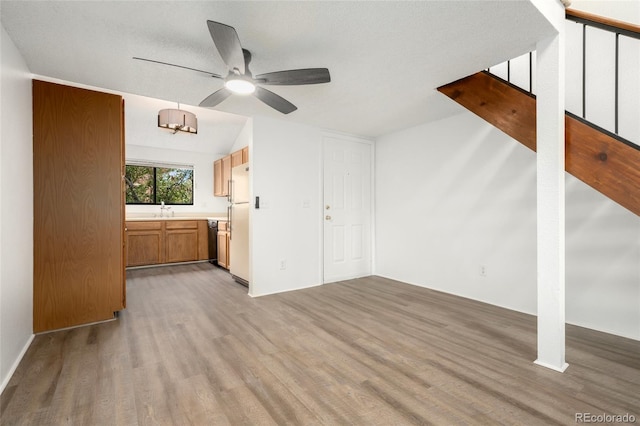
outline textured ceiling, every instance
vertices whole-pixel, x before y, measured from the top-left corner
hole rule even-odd
[[[268,87],[298,106],[298,110],[284,117],[252,97],[233,96],[217,106],[218,110],[247,116],[264,115],[359,135],[373,137],[449,115],[456,108],[435,91],[436,87],[531,50],[537,41],[552,34],[552,28],[529,1],[453,1],[246,2],[150,1],[111,2],[107,1],[4,1],[0,3],[2,24],[24,57],[32,73],[112,90],[194,105],[222,86],[222,82],[200,73],[132,60],[136,56],[183,65],[225,75],[226,71],[207,30],[206,19],[215,20],[235,27],[243,46],[252,52],[251,70],[255,74],[294,68],[327,67],[331,71],[332,83],[310,86]]]

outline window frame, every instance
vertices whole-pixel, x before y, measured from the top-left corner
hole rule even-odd
[[[128,185],[125,181],[125,205],[130,205],[143,206],[141,205],[154,206],[161,205],[162,201],[164,201],[164,205],[186,206],[190,206],[194,205],[194,201],[195,195],[194,191],[195,187],[195,166],[188,164],[181,164],[161,162],[154,162],[135,160],[125,160],[125,180],[127,173],[127,168],[128,166],[152,168],[153,175],[152,190],[152,202],[131,202],[127,201],[127,193],[130,191]],[[163,200],[158,200],[157,193],[157,169],[172,169],[191,170],[191,198],[190,203],[176,203]]]

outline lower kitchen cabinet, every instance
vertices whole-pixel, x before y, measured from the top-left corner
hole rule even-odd
[[[165,225],[165,263],[171,263],[193,261],[198,260],[198,234],[197,221],[167,221]]]
[[[165,245],[164,240],[163,221],[136,221],[134,222],[126,222],[127,254],[127,266],[133,266],[150,265],[163,263],[164,259],[163,253]]]
[[[219,266],[228,269],[230,268],[229,249],[229,239],[228,222],[220,221],[218,223],[217,246],[217,261]]]
[[[204,260],[208,259],[207,244],[207,220],[161,220],[157,221],[126,221],[127,247],[127,266],[137,266],[185,262]]]

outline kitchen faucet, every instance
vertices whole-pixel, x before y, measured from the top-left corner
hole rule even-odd
[[[167,214],[167,218],[169,215],[169,209],[170,211],[171,207],[165,205],[164,201],[161,201],[161,208],[160,217],[164,217],[164,213],[166,210]]]

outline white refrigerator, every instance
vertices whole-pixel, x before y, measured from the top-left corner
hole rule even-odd
[[[230,211],[229,217],[230,229],[230,246],[229,250],[230,256],[230,271],[233,278],[238,282],[246,286],[249,285],[249,208],[249,168],[248,164],[233,167],[231,172]]]

